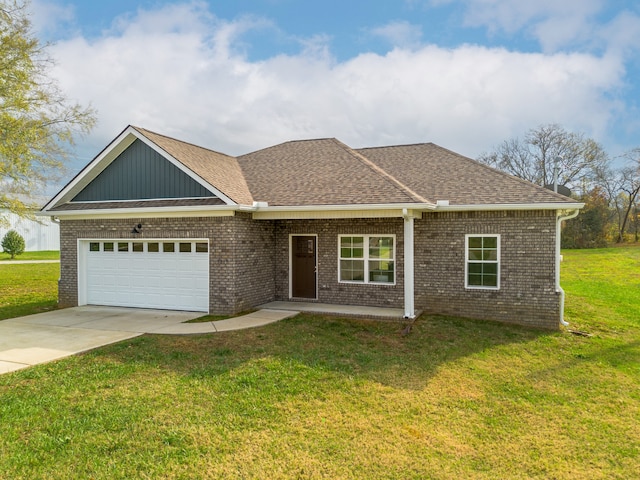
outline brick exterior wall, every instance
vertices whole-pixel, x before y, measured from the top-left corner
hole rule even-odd
[[[102,220],[62,220],[60,224],[61,248],[61,272],[59,284],[59,306],[76,306],[78,302],[77,251],[78,239],[116,239],[207,238],[210,244],[210,314],[233,314],[273,300],[274,296],[274,262],[273,253],[274,245],[273,222],[253,222],[248,214],[239,214],[234,217],[108,219]],[[139,223],[143,225],[140,234],[131,234],[132,227]]]
[[[415,299],[416,307],[428,312],[473,318],[488,319],[548,329],[559,329],[559,296],[555,291],[555,211],[508,211],[504,212],[471,212],[425,213],[422,219],[415,222]],[[500,290],[481,290],[465,289],[465,234],[501,234]]]
[[[398,218],[388,219],[350,219],[328,220],[276,220],[276,300],[289,300],[289,235],[317,235],[318,269],[318,302],[325,303],[403,308],[404,302],[404,274],[402,261],[404,254],[403,220]],[[396,261],[395,266],[396,286],[338,283],[338,235],[343,235],[392,234],[396,236]]]
[[[402,308],[404,304],[403,220],[399,218],[379,219],[297,220],[253,221],[249,213],[237,213],[234,217],[74,220],[61,220],[61,273],[59,285],[59,302],[61,306],[77,306],[77,238],[97,239],[208,238],[210,242],[210,312],[214,314],[233,314],[273,300],[289,300],[289,235],[317,235],[318,267],[318,302]],[[426,213],[415,222],[415,307],[426,312],[492,320],[557,330],[559,315],[559,296],[555,291],[555,211],[510,211],[506,212],[472,212]],[[340,235],[393,234],[396,239],[395,286],[338,283],[338,237]],[[497,234],[501,235],[500,290],[465,290],[465,234]],[[132,234],[131,229],[137,223],[144,225],[140,235]]]

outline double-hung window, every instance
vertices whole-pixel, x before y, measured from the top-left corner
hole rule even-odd
[[[356,236],[340,235],[339,240],[339,282],[359,283],[395,284],[395,236],[371,235],[360,235]]]
[[[499,289],[500,263],[500,235],[466,235],[465,247],[466,251],[465,274],[465,284],[466,288]]]

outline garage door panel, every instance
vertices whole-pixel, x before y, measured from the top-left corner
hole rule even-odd
[[[80,247],[85,249],[87,259],[85,272],[86,286],[86,299],[88,304],[191,310],[205,312],[209,310],[209,252],[195,252],[195,240],[165,241],[167,243],[175,243],[175,252],[165,252],[162,247],[163,241],[137,241],[135,248],[143,251],[133,251],[134,245],[130,242],[113,240],[91,241],[100,244],[99,251],[89,251],[89,241]],[[148,252],[148,243],[160,243],[159,252]],[[191,253],[180,251],[180,243],[191,244]],[[115,247],[113,252],[105,251],[104,244],[113,242]]]

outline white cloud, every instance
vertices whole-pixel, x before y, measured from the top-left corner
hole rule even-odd
[[[45,37],[58,31],[61,27],[66,26],[75,19],[75,11],[73,7],[69,5],[61,5],[53,1],[43,0],[33,0],[29,11],[32,12],[30,18],[34,29],[41,37]]]
[[[474,157],[496,144],[542,123],[554,122],[596,136],[603,134],[617,106],[606,98],[620,84],[623,71],[618,56],[597,57],[585,54],[530,54],[466,45],[453,49],[425,46],[394,50],[385,55],[366,54],[338,63],[328,52],[325,39],[312,39],[298,55],[280,55],[260,61],[249,61],[235,45],[256,20],[228,22],[204,14],[197,5],[175,5],[124,20],[107,36],[91,41],[78,37],[58,43],[53,51],[58,60],[56,74],[68,95],[84,104],[91,102],[99,111],[99,125],[90,139],[97,153],[128,124],[137,125],[230,154],[239,154],[291,139],[334,136],[355,147],[430,141]]]
[[[374,28],[370,30],[371,34],[383,38],[395,47],[413,48],[419,45],[422,35],[422,30],[420,26],[412,24],[406,21],[394,21],[383,26]]]

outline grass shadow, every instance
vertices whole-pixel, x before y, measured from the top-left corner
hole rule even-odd
[[[404,324],[350,319],[327,316],[303,314],[265,327],[240,331],[184,337],[149,335],[99,350],[91,354],[98,356],[106,355],[120,362],[140,362],[155,365],[187,376],[210,377],[225,375],[247,364],[269,358],[288,364],[293,363],[314,370],[344,377],[373,381],[396,388],[415,390],[423,388],[440,365],[501,345],[528,342],[549,333],[517,326],[440,316],[423,315],[415,323],[410,334],[405,336],[401,334]]]

